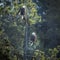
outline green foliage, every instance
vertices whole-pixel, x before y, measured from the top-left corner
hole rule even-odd
[[[26,5],[26,8],[28,8],[26,10],[27,15],[26,16],[28,16],[29,19],[28,21],[29,21],[29,25],[30,25],[29,28],[30,28],[30,34],[32,31],[36,31],[37,32],[37,36],[39,36],[37,37],[37,41],[36,42],[34,42],[34,48],[36,48],[37,46],[38,50],[35,50],[33,57],[36,58],[38,60],[39,58],[40,60],[59,60],[58,58],[56,58],[56,54],[59,52],[60,46],[57,46],[57,48],[54,48],[52,49],[51,47],[50,49],[49,48],[47,53],[48,55],[47,56],[45,52],[42,51],[40,51],[40,49],[42,47],[42,48],[44,48],[44,46],[42,46],[44,44],[44,45],[49,45],[51,41],[56,41],[57,40],[58,43],[60,39],[59,39],[59,36],[60,36],[60,22],[59,21],[60,21],[60,15],[57,14],[57,15],[55,15],[55,17],[54,16],[53,14],[52,15],[50,13],[53,13],[53,11],[55,11],[54,14],[57,11],[49,9],[47,10],[47,15],[46,16],[47,17],[47,20],[45,22],[47,21],[48,23],[47,23],[47,26],[45,26],[46,24],[44,24],[43,20],[42,20],[42,16],[40,16],[37,14],[37,12],[38,11],[36,7],[37,7],[37,4],[34,3],[32,0],[20,0],[19,4],[18,3],[17,0],[15,0],[12,2],[12,6],[4,6],[4,7],[2,7],[0,6],[0,57],[3,60],[3,59],[6,59],[6,60],[17,60],[18,55],[20,55],[20,54],[23,55],[24,52],[24,50],[23,50],[23,45],[24,45],[24,38],[25,36],[24,35],[25,35],[25,21],[24,20],[21,20],[21,16],[17,14],[20,8],[24,5]],[[56,26],[55,25],[51,25],[51,21],[54,21],[56,23]],[[55,38],[57,36],[58,38],[56,38],[56,40],[52,38],[56,34]],[[47,30],[45,31],[45,29],[44,28],[47,28]],[[53,7],[48,7],[53,9]],[[38,48],[38,46],[41,46],[41,47]],[[39,25],[37,27],[35,25]],[[50,10],[52,11],[49,13]],[[15,56],[14,53],[16,53]],[[56,27],[55,29],[54,27]],[[43,49],[41,49],[41,50],[43,50]],[[57,18],[55,19],[55,18]],[[54,26],[52,27],[52,26]],[[52,34],[50,35],[50,34]],[[41,44],[43,44],[41,45]],[[47,50],[47,49],[45,48]],[[18,53],[18,52],[20,52]],[[43,2],[43,1],[42,1]],[[52,4],[53,5],[53,4]],[[54,5],[55,6],[55,5]],[[54,18],[54,19],[53,19]],[[50,27],[51,26],[51,27]],[[54,29],[53,28],[54,28]],[[44,31],[43,30],[44,30]],[[45,32],[44,31],[45,31]],[[54,34],[54,35],[53,34]],[[52,37],[51,36],[52,36]],[[51,45],[52,46],[52,45]],[[14,51],[14,52],[13,51]],[[32,51],[31,51],[32,52]],[[13,53],[12,53],[13,52]],[[13,55],[13,56],[12,55]],[[23,56],[22,56],[23,57]],[[34,59],[33,60],[34,60]]]
[[[10,60],[10,46],[8,45],[10,45],[7,39],[6,41],[5,38],[2,42],[0,39],[0,59],[5,60],[3,59],[8,60]]]
[[[38,59],[40,59],[40,60],[59,60],[60,58],[55,57],[57,56],[57,53],[59,52],[59,48],[57,48],[58,46],[56,48],[50,49],[47,51],[47,54],[44,52],[39,50],[35,50],[34,55],[36,59],[38,58]],[[47,54],[49,54],[47,55]],[[39,57],[39,58],[38,58]]]

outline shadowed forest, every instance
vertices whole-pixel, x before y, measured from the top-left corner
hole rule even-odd
[[[0,0],[0,60],[60,60],[60,0]]]

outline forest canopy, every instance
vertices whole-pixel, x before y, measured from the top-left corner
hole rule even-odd
[[[25,51],[23,50],[25,50],[24,47],[26,47],[26,40],[27,42],[27,48],[25,49],[29,49],[27,51],[27,55],[30,55],[30,60],[33,59],[31,60],[36,60],[34,59],[39,60],[39,59],[42,60],[57,60],[55,59],[59,60],[60,58],[60,0],[0,0],[0,59],[3,60],[16,60],[20,59],[23,60]],[[31,38],[33,32],[35,32],[37,37],[36,40],[32,41]],[[21,10],[24,5],[25,7],[24,9],[26,10]],[[20,13],[22,12],[23,14]]]

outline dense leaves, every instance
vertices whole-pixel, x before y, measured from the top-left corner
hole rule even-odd
[[[20,10],[23,5],[27,6],[26,7],[26,14],[25,16],[27,20],[28,18],[28,40],[30,40],[31,34],[32,32],[36,32],[37,36],[37,40],[32,44],[34,44],[33,46],[29,45],[29,50],[30,50],[32,51],[28,51],[28,54],[32,57],[28,57],[32,59],[32,60],[36,60],[34,59],[39,60],[39,59],[42,60],[57,60],[55,59],[59,60],[60,59],[59,57],[60,51],[59,53],[60,47],[60,14],[59,16],[60,12],[60,2],[59,0],[55,1],[57,0],[33,0],[34,1],[30,0],[11,0],[7,1],[9,0],[4,1],[4,0],[3,1],[1,0],[0,3],[3,3],[3,5],[0,5],[0,59],[3,60],[14,60],[23,59],[24,51],[24,46],[25,30],[26,20],[22,20],[20,13]],[[28,42],[29,44],[29,41]]]

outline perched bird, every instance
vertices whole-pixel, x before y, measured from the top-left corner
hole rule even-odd
[[[31,39],[32,42],[36,41],[37,37],[36,33],[34,32],[32,32]]]
[[[26,6],[23,6],[21,9],[21,15],[22,19],[26,20],[25,19],[26,11]]]

